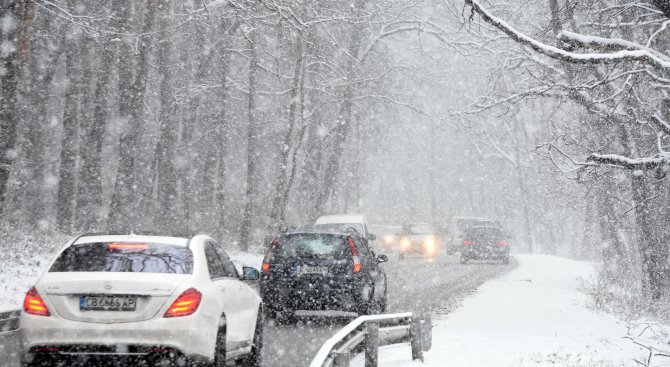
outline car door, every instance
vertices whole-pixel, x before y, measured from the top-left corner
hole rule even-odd
[[[237,324],[235,328],[239,327],[239,341],[251,341],[253,338],[253,333],[255,329],[256,317],[256,313],[258,309],[258,296],[256,291],[245,282],[241,280],[240,276],[231,259],[221,246],[217,244],[215,251],[221,260],[225,270],[228,283],[231,288],[235,289],[236,297],[234,303],[237,315],[236,319],[230,321]]]
[[[217,252],[218,244],[212,241],[207,241],[204,247],[211,280],[213,283],[218,294],[222,311],[225,316],[226,326],[226,351],[233,351],[245,345],[246,339],[240,321],[243,303],[239,298],[240,291],[239,282],[235,280],[238,275],[230,273],[230,269],[226,269],[226,266]]]

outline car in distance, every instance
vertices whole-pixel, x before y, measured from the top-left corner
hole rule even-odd
[[[131,235],[85,235],[74,239],[63,249],[26,295],[20,319],[20,335],[24,365],[50,366],[61,360],[77,359],[103,356],[109,358],[142,358],[152,365],[174,360],[178,366],[193,363],[218,367],[234,362],[247,366],[259,366],[262,343],[263,308],[260,295],[244,281],[258,279],[259,270],[245,267],[240,277],[225,251],[212,239],[206,236],[182,237]]]
[[[381,313],[385,311],[387,296],[387,283],[386,274],[379,264],[389,260],[385,255],[377,255],[370,249],[368,241],[357,232],[343,233],[324,233],[313,231],[284,233],[273,240],[263,261],[260,285],[262,297],[269,317],[273,318],[280,317],[284,320],[291,320],[297,311],[342,311],[363,314]]]
[[[446,250],[447,254],[451,255],[459,251],[465,234],[470,228],[480,226],[486,226],[502,228],[499,221],[481,217],[453,217],[450,221],[447,230],[449,233],[448,239],[446,245]]]
[[[430,223],[409,223],[403,225],[401,233],[397,234],[400,240],[399,247],[399,257],[402,258],[409,254],[418,254],[430,257],[435,257],[439,255],[441,244],[440,235]]]
[[[313,227],[315,231],[328,232],[338,232],[342,233],[354,230],[363,236],[367,240],[372,241],[376,240],[376,236],[370,232],[365,216],[360,214],[339,214],[335,215],[324,215],[319,217],[315,222]]]
[[[470,260],[500,260],[504,264],[509,264],[510,252],[509,246],[502,230],[495,226],[476,226],[468,229],[464,234],[460,252],[461,254],[460,263],[466,263]]]

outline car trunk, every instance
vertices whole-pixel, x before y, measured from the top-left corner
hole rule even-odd
[[[337,287],[341,284],[337,280],[352,273],[353,264],[351,259],[305,258],[286,258],[284,259],[278,259],[273,265],[272,275],[277,279],[282,287],[299,288],[313,288],[328,285],[333,287]]]
[[[55,313],[68,320],[97,323],[118,323],[143,321],[155,317],[178,286],[191,276],[184,274],[166,274],[115,272],[56,272],[45,274],[40,283],[40,291],[45,297],[49,305]],[[94,309],[85,302],[93,301],[93,298],[117,302],[116,306],[112,305],[106,309]],[[127,302],[125,310],[120,310],[119,302]],[[88,301],[82,297],[92,297]]]

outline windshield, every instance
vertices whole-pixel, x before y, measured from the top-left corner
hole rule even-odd
[[[191,250],[181,246],[151,243],[135,243],[115,242],[113,243],[95,243],[74,245],[64,250],[51,267],[48,272],[128,272],[151,273],[191,274],[193,269],[193,256]]]
[[[344,238],[338,236],[311,234],[300,234],[284,237],[279,240],[275,254],[276,258],[307,258],[336,259],[338,260],[350,258],[351,254],[351,250]]]

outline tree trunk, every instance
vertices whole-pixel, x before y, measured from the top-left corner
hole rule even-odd
[[[155,224],[158,229],[167,230],[179,224],[178,183],[177,171],[174,163],[176,146],[178,141],[178,127],[173,117],[175,113],[175,108],[172,84],[173,80],[173,74],[170,64],[173,48],[171,39],[163,39],[159,51],[159,73],[162,77],[160,87],[160,99],[161,103],[160,118],[159,139],[156,150],[156,182],[157,210]],[[161,29],[169,28],[170,9],[167,5],[161,20]]]
[[[66,75],[69,81],[65,97],[65,102],[62,126],[63,130],[61,141],[60,163],[57,200],[57,228],[64,233],[70,233],[73,229],[73,225],[77,187],[77,175],[76,171],[78,150],[79,143],[78,138],[81,113],[83,112],[82,103],[84,88],[83,68],[84,56],[82,44],[83,33],[76,23],[70,27],[70,36],[66,38]],[[70,11],[80,16],[83,9],[83,4],[81,0],[71,0],[68,4]]]
[[[77,198],[77,215],[76,226],[81,231],[90,231],[98,228],[100,221],[100,214],[102,207],[102,172],[101,155],[106,127],[108,111],[108,101],[110,77],[111,73],[107,72],[99,72],[97,76],[93,101],[93,115],[91,119],[86,119],[87,123],[82,124],[84,135],[81,146],[80,155],[81,163],[79,184]],[[100,55],[99,70],[111,70],[113,63],[114,55],[109,36],[103,37],[96,50]]]
[[[0,69],[4,69],[5,73],[0,73],[0,213],[2,212],[3,202],[5,198],[7,184],[10,174],[10,168],[16,152],[16,139],[20,115],[20,97],[25,67],[28,62],[30,50],[30,38],[32,30],[32,24],[35,12],[35,2],[26,0],[0,0],[3,17],[11,17],[15,26],[3,27],[0,31],[0,42],[3,46],[3,50],[0,54]]]
[[[301,91],[303,83],[304,65],[304,58],[302,34],[299,34],[297,38],[296,55],[296,61],[294,71],[290,97],[288,121],[288,127],[283,138],[279,164],[279,174],[276,183],[276,190],[274,196],[270,218],[270,223],[269,234],[273,234],[279,230],[284,224],[286,202],[290,189],[288,186],[290,173],[296,170],[294,166],[289,167],[289,161],[291,157],[291,149],[300,142],[294,137],[295,128],[297,121],[297,117],[298,108],[302,103],[302,95]],[[292,163],[295,163],[295,158]]]
[[[342,156],[347,139],[351,128],[354,86],[353,81],[356,76],[355,66],[358,61],[359,50],[362,39],[363,27],[362,22],[356,21],[351,30],[351,37],[348,48],[349,62],[347,68],[347,83],[342,94],[337,123],[332,135],[333,143],[333,147],[325,167],[325,171],[316,200],[317,213],[324,213],[326,205],[333,192],[339,173]],[[354,4],[353,10],[355,17],[359,17],[362,10],[366,3],[361,0],[356,0]]]
[[[248,36],[250,45],[251,53],[249,64],[248,79],[248,113],[247,136],[247,166],[246,183],[245,204],[241,227],[240,244],[240,250],[247,251],[253,238],[252,233],[252,228],[253,208],[258,190],[257,186],[258,182],[257,171],[259,155],[258,147],[259,129],[257,118],[257,107],[256,105],[258,57],[257,45],[258,39],[258,25],[253,21],[251,30]]]
[[[149,71],[149,56],[152,49],[150,35],[154,31],[157,14],[161,0],[148,0],[146,19],[144,25],[137,70],[134,81],[130,87],[128,84],[129,80],[120,77],[120,112],[123,120],[127,122],[125,129],[121,134],[119,142],[119,161],[110,210],[108,228],[125,231],[134,229],[137,217],[134,203],[138,200],[137,193],[137,184],[135,166],[135,160],[137,156],[137,144],[139,140],[140,125],[144,110],[144,99]],[[128,45],[124,42],[119,50],[119,60],[128,60],[130,54]],[[120,74],[125,74],[129,69],[126,61],[120,61],[119,66]],[[127,3],[124,9],[124,13],[129,10]],[[121,28],[127,28],[126,24]]]

